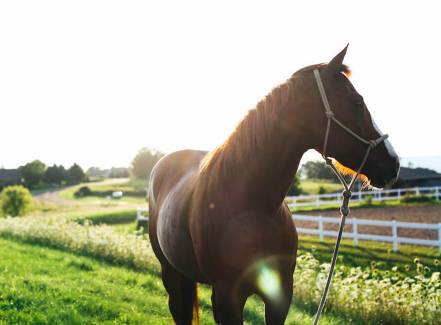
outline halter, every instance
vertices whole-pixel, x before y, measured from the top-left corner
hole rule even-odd
[[[322,155],[327,164],[334,172],[344,187],[342,204],[340,208],[341,214],[341,221],[332,259],[331,266],[323,293],[313,325],[317,325],[319,319],[323,309],[331,282],[335,266],[346,217],[349,215],[350,211],[348,204],[350,199],[352,196],[351,190],[354,184],[366,162],[371,149],[375,148],[379,144],[388,138],[387,134],[384,135],[375,140],[367,141],[356,134],[336,119],[330,108],[329,102],[328,102],[323,84],[318,69],[313,70],[317,83],[318,87],[325,109],[325,114],[328,119],[323,148]],[[331,121],[334,121],[339,126],[365,145],[368,145],[364,158],[356,174],[352,179],[349,185],[348,185],[341,174],[337,171],[336,167],[332,164],[332,160],[326,156],[326,152],[330,129]]]

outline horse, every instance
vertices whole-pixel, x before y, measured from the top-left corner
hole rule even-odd
[[[169,309],[175,324],[180,325],[198,324],[197,282],[212,286],[212,307],[215,323],[225,325],[243,324],[243,311],[247,298],[254,294],[260,296],[265,305],[265,323],[271,325],[284,324],[290,307],[293,293],[293,275],[296,264],[298,237],[292,215],[284,199],[297,171],[301,157],[310,148],[322,153],[327,120],[313,71],[317,70],[322,80],[333,114],[356,135],[365,139],[376,139],[382,135],[371,116],[363,99],[349,80],[350,70],[343,62],[347,50],[347,46],[327,64],[316,64],[300,69],[288,79],[271,90],[243,119],[224,143],[212,151],[184,150],[168,154],[157,163],[151,173],[149,195],[149,235],[153,251],[160,263],[163,284],[169,295]],[[387,139],[371,150],[360,172],[371,187],[384,188],[397,178],[400,159]],[[330,126],[326,153],[341,170],[351,172],[359,167],[366,151],[366,146],[334,123]]]

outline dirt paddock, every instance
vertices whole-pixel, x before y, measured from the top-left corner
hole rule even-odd
[[[441,223],[441,206],[415,206],[411,207],[380,207],[352,209],[348,219],[353,218],[369,220],[390,221],[394,220],[404,222],[436,224]],[[397,233],[398,237],[438,240],[438,230],[402,228],[397,227]],[[358,233],[388,236],[392,236],[392,227],[371,226],[357,225],[357,229]],[[337,209],[332,211],[297,212],[293,214],[315,216],[320,216],[340,219],[340,213]],[[314,222],[295,220],[296,227],[301,228],[309,228],[318,229],[318,223]],[[324,223],[324,230],[338,231],[339,224],[335,223]],[[351,224],[346,224],[345,231],[351,233],[353,230]]]

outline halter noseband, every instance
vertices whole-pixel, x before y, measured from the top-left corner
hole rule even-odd
[[[384,135],[375,140],[367,141],[356,134],[336,119],[330,108],[329,102],[328,102],[323,84],[318,69],[313,70],[318,87],[325,109],[325,114],[328,120],[323,149],[322,156],[325,160],[327,165],[332,169],[341,182],[345,189],[342,194],[343,196],[343,202],[340,208],[341,212],[341,221],[336,243],[332,259],[331,266],[323,293],[313,325],[317,325],[319,319],[325,303],[335,266],[346,217],[349,215],[350,211],[348,204],[350,199],[352,196],[351,190],[354,184],[366,162],[371,149],[375,148],[380,143],[388,138],[387,134]],[[332,163],[332,160],[326,156],[326,152],[330,129],[331,121],[333,121],[344,130],[346,131],[362,143],[368,145],[364,158],[356,174],[348,185]]]

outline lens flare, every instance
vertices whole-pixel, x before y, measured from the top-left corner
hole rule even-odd
[[[263,266],[258,277],[258,286],[261,291],[267,296],[272,299],[277,299],[280,297],[281,289],[281,280],[279,274],[265,266]]]

